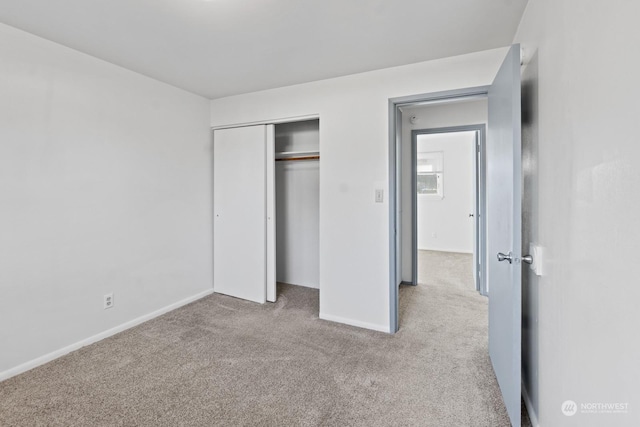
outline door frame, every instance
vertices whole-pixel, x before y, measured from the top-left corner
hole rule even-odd
[[[399,327],[398,314],[399,278],[401,256],[400,232],[399,234],[401,216],[398,211],[400,206],[401,160],[402,119],[401,107],[417,105],[431,105],[482,98],[487,98],[489,86],[480,86],[392,98],[389,99],[389,187],[389,330],[392,334],[397,332]]]
[[[474,283],[477,291],[483,295],[487,296],[486,281],[486,217],[485,158],[486,124],[461,125],[435,128],[415,129],[411,132],[411,205],[412,218],[411,225],[412,285],[418,285],[418,248],[417,175],[417,136],[424,135],[443,134],[463,132],[475,132],[474,157],[474,244],[473,260],[474,264]]]

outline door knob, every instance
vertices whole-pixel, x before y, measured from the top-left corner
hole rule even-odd
[[[499,262],[501,262],[506,260],[507,261],[511,264],[513,260],[512,256],[512,252],[510,252],[507,254],[505,254],[500,252],[497,254],[497,258]]]
[[[533,259],[532,255],[526,255],[522,257],[522,261],[525,263],[529,264],[533,264]]]

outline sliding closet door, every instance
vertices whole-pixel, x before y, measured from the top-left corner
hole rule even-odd
[[[275,191],[275,129],[274,125],[266,125],[266,207],[267,211],[266,234],[267,253],[266,258],[267,262],[266,269],[266,298],[268,302],[276,302],[276,209],[275,202],[276,198]]]
[[[214,291],[239,298],[262,303],[266,301],[266,134],[266,125],[214,130],[213,154],[214,186]]]

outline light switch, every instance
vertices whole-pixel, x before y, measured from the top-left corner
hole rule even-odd
[[[384,193],[382,189],[376,189],[375,192],[375,202],[378,203],[383,203],[384,197]]]

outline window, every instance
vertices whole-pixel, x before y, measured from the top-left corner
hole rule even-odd
[[[419,173],[417,179],[417,188],[418,194],[436,195],[440,195],[441,191],[441,187],[438,182],[440,180],[441,183],[441,174],[435,173]]]
[[[443,192],[443,152],[417,152],[417,183],[416,187],[418,195],[423,195],[440,198],[440,199],[444,197]]]

